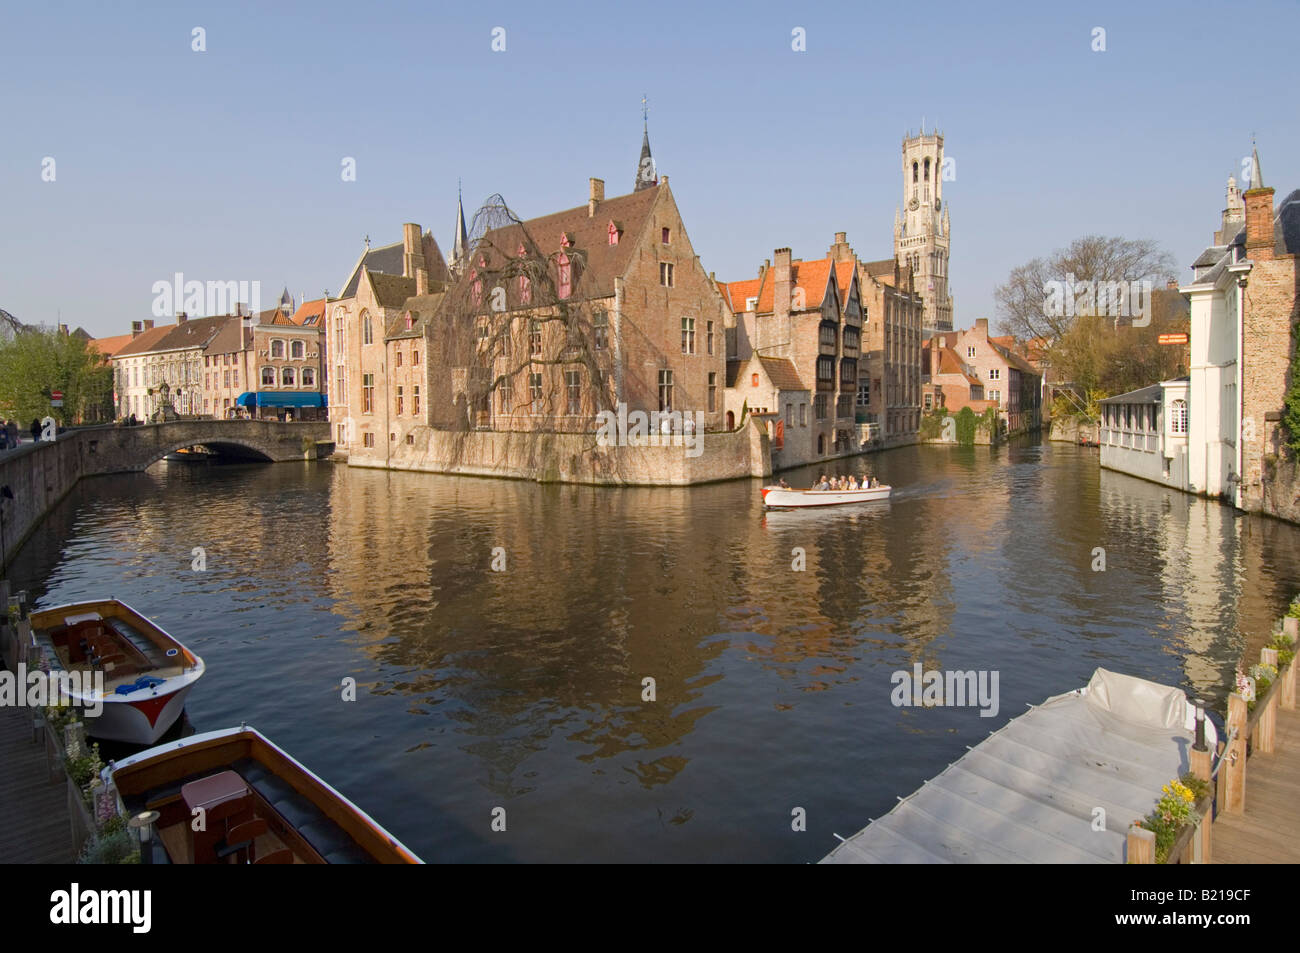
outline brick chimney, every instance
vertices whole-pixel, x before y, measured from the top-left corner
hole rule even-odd
[[[1274,214],[1273,207],[1274,189],[1269,187],[1248,190],[1244,195],[1246,227],[1246,255],[1254,261],[1271,260],[1274,256]]]
[[[421,244],[421,228],[418,224],[406,223],[403,227],[403,244],[404,248],[403,269],[403,276],[407,278],[417,278],[417,268],[424,266],[423,251]]]
[[[773,308],[774,318],[788,318],[790,313],[792,290],[792,249],[788,248],[779,248],[774,251],[773,278],[774,297]]]
[[[131,330],[131,335],[133,339],[143,332],[143,321],[132,321]]]
[[[187,313],[183,311],[177,313],[176,318],[178,325],[185,323],[188,319]]]
[[[145,319],[143,322],[143,330],[148,331],[154,329],[154,319]]]
[[[589,179],[589,218],[594,218],[597,205],[605,200],[605,184],[603,180],[594,177]]]
[[[989,337],[988,318],[980,318],[975,321],[975,330],[980,333],[986,339]]]

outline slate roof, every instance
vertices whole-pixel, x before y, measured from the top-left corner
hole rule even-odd
[[[1103,399],[1098,403],[1105,404],[1157,404],[1161,402],[1162,388],[1160,384],[1154,384],[1123,394]]]
[[[393,244],[371,248],[361,256],[349,277],[339,297],[343,299],[354,297],[358,287],[363,264],[372,274],[377,273],[402,276],[404,268],[404,244],[402,240]]]
[[[208,343],[207,350],[212,353],[221,354],[237,352],[243,350],[243,343],[241,331],[242,318],[238,316],[226,316],[224,323],[222,323],[217,332]]]
[[[169,351],[206,346],[216,335],[224,323],[229,319],[228,315],[190,319],[170,327],[169,333],[155,344],[151,351]]]

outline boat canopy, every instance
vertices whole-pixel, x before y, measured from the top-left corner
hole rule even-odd
[[[262,407],[273,408],[326,407],[325,395],[319,392],[299,391],[275,391],[269,392],[261,391],[259,392],[243,392],[236,400],[236,405],[249,408]]]
[[[1186,772],[1195,732],[1187,727],[1190,708],[1182,690],[1098,668],[1085,689],[1054,697],[1009,722],[880,818],[839,845],[821,863],[1124,863],[1127,828],[1153,810],[1163,787]],[[1096,808],[1105,810],[1105,830],[1095,830]]]

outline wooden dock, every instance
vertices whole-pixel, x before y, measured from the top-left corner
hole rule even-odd
[[[1250,757],[1244,813],[1220,812],[1214,822],[1212,863],[1224,864],[1300,863],[1300,841],[1293,807],[1300,802],[1300,710],[1283,709],[1278,710],[1275,751],[1269,754],[1257,752]]]
[[[33,711],[24,707],[0,707],[0,816],[4,819],[0,829],[0,864],[39,863],[73,863],[75,859],[72,848],[67,798],[67,783],[62,777],[51,782],[44,745],[33,742]]]

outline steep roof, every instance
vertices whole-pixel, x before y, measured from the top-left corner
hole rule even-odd
[[[983,382],[977,378],[967,373],[965,364],[951,347],[942,347],[940,353],[939,374],[956,375],[960,376],[973,386],[983,386]]]
[[[582,260],[573,291],[573,297],[588,298],[608,297],[614,294],[614,279],[624,274],[636,249],[636,241],[650,217],[655,203],[664,185],[653,185],[632,193],[598,202],[594,216],[590,216],[587,204],[489,231],[470,255],[467,269],[473,269],[480,257],[515,254],[526,233],[540,254],[550,256],[560,252],[562,236],[572,241],[566,250],[569,255]],[[608,224],[612,218],[624,223],[624,233],[616,245],[609,245]],[[496,267],[499,261],[487,266]]]
[[[416,279],[404,277],[397,275],[369,272],[367,268],[368,277],[377,302],[384,308],[401,308],[406,300],[414,295],[416,291]]]
[[[445,296],[445,291],[430,294],[410,296],[403,302],[400,312],[394,315],[388,320],[385,332],[385,340],[416,338],[422,337],[425,329],[431,322]],[[411,313],[414,319],[410,329],[405,328],[406,313]]]
[[[1155,384],[1130,392],[1103,399],[1098,403],[1105,404],[1153,404],[1161,402],[1162,388],[1161,384]]]
[[[361,270],[363,264],[372,274],[379,273],[401,276],[404,269],[404,241],[399,241],[393,244],[371,248],[364,252],[352,270],[339,297],[344,299],[354,297],[359,283]]]
[[[227,316],[207,345],[207,350],[212,353],[221,354],[237,352],[243,350],[243,338],[241,328],[243,318],[239,316]]]
[[[792,391],[809,390],[802,382],[794,365],[789,359],[760,356],[759,361],[775,387],[783,391]]]

